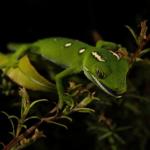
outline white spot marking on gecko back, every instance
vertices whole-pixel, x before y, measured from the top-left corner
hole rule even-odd
[[[79,52],[80,54],[84,53],[86,49],[84,48],[80,49]]]
[[[112,51],[110,51],[113,55],[117,57],[118,61],[120,58],[120,56],[116,53]]]
[[[65,44],[65,47],[69,47],[73,44],[70,42],[69,42]]]
[[[92,54],[98,61],[105,62],[105,60],[101,57],[103,56],[101,56],[96,52],[92,52]]]

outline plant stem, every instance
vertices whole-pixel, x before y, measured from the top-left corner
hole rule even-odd
[[[3,150],[11,150],[18,142],[22,140],[29,135],[35,131],[35,129],[39,127],[43,122],[43,120],[40,120],[40,121],[36,123],[36,124],[32,126],[28,129],[22,134],[19,136],[14,138],[5,146]]]

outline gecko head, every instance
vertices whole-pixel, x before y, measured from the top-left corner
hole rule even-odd
[[[104,49],[99,49],[99,50],[91,52],[91,53],[85,60],[83,67],[84,73],[87,77],[89,79],[105,92],[110,95],[117,98],[120,98],[122,94],[126,92],[127,86],[126,82],[126,78],[129,68],[129,64],[127,59],[119,56],[117,53]]]

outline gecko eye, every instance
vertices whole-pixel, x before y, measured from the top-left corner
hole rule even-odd
[[[98,69],[96,73],[99,78],[103,79],[107,76],[106,75],[105,73],[100,71],[100,69],[99,71]]]

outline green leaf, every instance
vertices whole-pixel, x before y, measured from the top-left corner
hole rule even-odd
[[[139,45],[138,39],[137,36],[134,31],[130,26],[126,25],[125,27],[129,30],[133,37],[137,45]]]
[[[17,119],[15,120],[19,121],[19,118],[18,117],[14,115],[11,115],[7,118],[13,119]]]
[[[95,110],[88,108],[74,108],[73,111],[76,112],[89,113],[94,113],[95,111]]]
[[[140,52],[140,56],[142,56],[147,53],[150,52],[150,48],[147,48],[145,49]]]
[[[5,145],[3,142],[2,142],[0,142],[0,146],[1,144],[4,149]]]
[[[108,139],[108,140],[111,145],[111,150],[118,150],[117,145],[116,146],[115,141],[113,137],[111,135]]]
[[[16,136],[15,133],[11,132],[9,132],[10,135],[14,137]]]
[[[130,103],[126,103],[124,104],[126,108],[132,111],[137,114],[140,114],[141,112],[141,111],[137,106]]]
[[[46,120],[47,123],[49,123],[57,125],[66,129],[68,129],[68,127],[66,125],[52,121],[50,120]]]
[[[27,125],[23,124],[20,124],[20,127],[26,129],[27,129]]]
[[[126,94],[127,98],[135,98],[143,102],[149,103],[150,102],[148,98],[146,97],[134,94],[127,94],[127,96]],[[127,104],[128,104],[128,103],[127,102]]]
[[[29,110],[29,112],[31,108],[36,104],[40,102],[47,102],[49,100],[45,99],[38,99],[40,100],[33,101],[30,105]]]
[[[37,116],[31,116],[27,118],[23,121],[26,122],[32,119],[41,119]]]
[[[115,130],[118,132],[128,130],[134,127],[128,126],[125,127],[119,127]]]
[[[109,132],[110,130],[108,128],[104,127],[98,127],[98,130],[101,132]]]
[[[71,122],[72,122],[72,118],[67,116],[63,116],[59,117],[62,119],[66,119],[70,121]]]
[[[89,104],[94,100],[99,100],[99,99],[91,95],[90,95],[86,97],[79,103],[78,107],[85,107]]]
[[[103,140],[109,137],[110,136],[112,136],[112,132],[108,132],[99,137],[98,138],[99,141]]]
[[[12,132],[11,132],[14,137],[15,135],[15,127],[12,119],[14,118],[18,120],[17,121],[20,119],[16,116],[12,115],[12,116],[7,113],[3,111],[0,112],[2,113],[8,117],[8,119],[10,122],[12,128]]]
[[[122,144],[125,144],[125,142],[118,134],[114,133],[113,134],[113,135],[115,138],[116,139]]]

